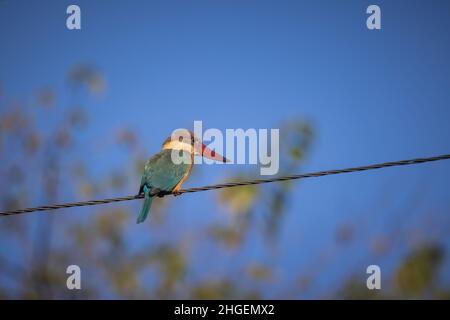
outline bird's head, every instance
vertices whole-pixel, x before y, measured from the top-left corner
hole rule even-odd
[[[201,140],[196,137],[192,131],[184,129],[178,129],[173,132],[164,142],[162,146],[164,150],[182,150],[188,152],[193,155],[199,155],[203,157],[217,161],[223,162],[225,163],[230,161],[213,150],[210,149],[203,144]]]

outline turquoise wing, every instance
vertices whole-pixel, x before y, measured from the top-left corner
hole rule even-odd
[[[190,169],[190,164],[175,164],[172,162],[170,150],[164,150],[149,159],[145,166],[144,173],[141,180],[140,193],[145,185],[151,188],[157,188],[164,191],[172,191],[176,185],[180,182],[183,177]]]

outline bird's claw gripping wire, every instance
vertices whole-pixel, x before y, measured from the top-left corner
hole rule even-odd
[[[159,197],[160,198],[161,198],[167,195],[171,194],[171,192],[159,189],[160,188],[153,188],[150,194],[150,195],[154,197],[155,196]]]

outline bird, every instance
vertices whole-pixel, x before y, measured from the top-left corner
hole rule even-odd
[[[225,163],[230,161],[213,150],[205,146],[191,131],[185,130],[177,130],[163,142],[161,151],[153,156],[146,162],[143,173],[139,190],[139,194],[144,194],[144,202],[137,220],[138,224],[145,221],[149,213],[154,196],[161,196],[171,193],[178,196],[182,185],[191,173],[194,162],[194,156],[199,155],[203,157]],[[174,161],[173,154],[180,156],[179,160]]]

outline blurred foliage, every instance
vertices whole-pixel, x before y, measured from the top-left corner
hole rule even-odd
[[[406,258],[404,262],[396,272],[395,277],[396,286],[401,295],[414,298],[425,298],[429,294],[431,294],[430,290],[434,287],[434,283],[439,273],[438,272],[443,260],[443,248],[437,245],[424,245],[414,251]]]
[[[250,278],[255,280],[258,281],[267,281],[271,280],[273,276],[272,274],[272,270],[268,267],[264,265],[258,264],[251,264],[250,266],[249,264],[247,271]]]
[[[244,214],[249,213],[251,209],[257,200],[258,199],[259,189],[256,185],[252,185],[245,186],[239,187],[239,192],[236,192],[236,188],[225,188],[219,193],[220,201],[227,206],[229,211],[234,214]],[[250,179],[250,177],[239,177],[232,180],[226,182],[239,182]]]
[[[38,96],[38,103],[42,106],[49,107],[49,108],[54,106],[56,98],[56,97],[55,93],[52,88],[48,88],[48,87],[39,91]]]
[[[72,68],[69,75],[69,79],[72,84],[79,87],[84,86],[89,90],[91,94],[95,95],[99,95],[105,93],[106,87],[106,82],[102,74],[95,67],[87,65],[81,64],[83,65],[78,65]]]
[[[261,298],[260,294],[252,290],[238,289],[236,284],[226,279],[221,280],[207,281],[206,283],[202,283],[196,287],[194,289],[190,298],[195,299],[257,299]]]
[[[0,249],[0,299],[17,298],[35,299],[50,298],[70,299],[85,298],[190,298],[211,299],[292,298],[307,297],[326,266],[331,264],[328,252],[321,254],[316,262],[311,256],[311,267],[290,274],[291,284],[280,291],[278,281],[281,271],[271,245],[259,256],[242,256],[255,241],[276,245],[280,238],[279,229],[302,182],[289,182],[217,190],[218,210],[223,207],[225,214],[186,228],[179,211],[174,213],[166,197],[154,202],[151,219],[145,224],[136,226],[135,219],[140,203],[128,203],[69,209],[62,215],[40,214],[9,217],[0,219],[0,240],[4,244]],[[69,199],[87,199],[126,193],[136,190],[145,161],[149,155],[144,143],[133,129],[125,126],[113,129],[113,134],[107,135],[113,149],[107,152],[125,152],[130,160],[116,168],[106,168],[102,174],[93,171],[88,161],[98,145],[104,145],[105,141],[82,140],[82,133],[99,120],[89,118],[88,107],[92,98],[106,93],[106,81],[99,70],[89,65],[77,65],[68,72],[68,91],[57,92],[50,86],[42,87],[31,99],[10,97],[2,85],[0,92],[0,208],[8,210],[43,202],[57,202]],[[443,267],[445,251],[441,243],[414,247],[392,273],[391,281],[382,292],[366,290],[366,275],[357,274],[346,281],[331,297],[356,299],[365,298],[450,298],[449,288],[439,284],[439,273]],[[301,171],[316,137],[311,122],[293,119],[280,124],[280,175]],[[341,251],[364,235],[357,223],[353,221],[339,225],[334,240]],[[66,290],[66,267],[71,264],[80,265],[83,274],[81,291]],[[391,251],[393,241],[387,234],[370,240],[370,252],[380,259]],[[253,170],[241,170],[228,180],[235,182],[259,177]],[[300,255],[305,244],[299,244],[299,252],[284,253],[290,255]]]
[[[362,275],[355,275],[345,282],[338,295],[341,299],[392,299],[396,298],[423,299],[449,299],[449,290],[437,282],[443,267],[444,250],[443,246],[435,243],[423,243],[412,250],[393,272],[393,276],[388,283],[383,281],[382,286],[382,290],[368,290],[364,282],[361,281]],[[387,278],[383,274],[382,279]]]

